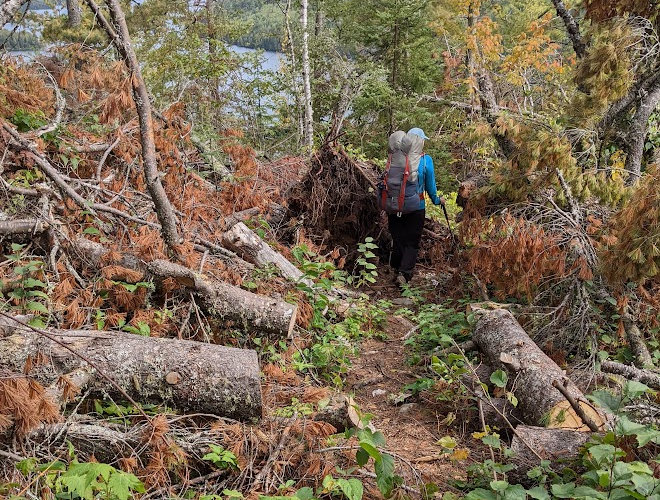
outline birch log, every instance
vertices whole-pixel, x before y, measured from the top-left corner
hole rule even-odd
[[[238,222],[231,227],[223,236],[222,241],[223,246],[234,252],[245,260],[258,266],[274,265],[279,269],[283,276],[293,281],[299,280],[303,275],[301,271],[283,256],[274,250],[253,231],[246,226],[243,222]]]

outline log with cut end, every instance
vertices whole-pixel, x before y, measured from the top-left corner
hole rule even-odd
[[[511,478],[517,481],[529,481],[525,473],[541,463],[537,454],[544,460],[548,460],[554,463],[574,461],[579,458],[580,450],[594,434],[587,432],[565,429],[554,429],[520,425],[515,428],[515,434],[512,440],[511,449],[514,453],[513,462],[517,467]]]
[[[244,259],[249,262],[259,266],[274,265],[279,269],[283,276],[293,281],[299,280],[304,274],[283,256],[274,250],[253,231],[247,227],[244,223],[238,222],[231,227],[223,236],[222,241],[223,246],[231,250]]]
[[[283,336],[290,336],[295,326],[297,306],[278,299],[252,293],[235,286],[207,277],[188,268],[165,260],[155,260],[145,265],[137,257],[124,253],[117,262],[124,267],[145,272],[158,280],[172,279],[189,289],[200,298],[200,305],[210,314],[237,326],[262,333]],[[73,250],[97,266],[102,266],[104,256],[109,252],[103,245],[79,237],[74,243]]]
[[[88,359],[102,372],[108,376],[132,398],[141,402],[162,403],[180,410],[214,414],[242,420],[259,419],[262,407],[258,359],[255,351],[185,340],[146,337],[120,332],[77,330],[44,330],[60,344],[29,328],[20,326],[7,336],[0,337],[0,366],[21,373],[29,358],[33,360],[32,375],[45,386],[52,385],[60,376],[72,373],[76,370],[91,368],[88,363],[72,353],[71,349]],[[97,371],[92,371],[86,385],[96,395],[108,394],[115,398],[123,399],[124,395]],[[42,364],[33,362],[35,360],[47,360]]]
[[[473,338],[491,365],[504,368],[507,372],[510,380],[514,382],[514,389],[524,420],[530,424],[538,424],[547,423],[547,427],[554,427],[581,430],[590,430],[583,423],[564,396],[551,384],[555,381],[563,382],[566,377],[564,373],[531,339],[509,311],[503,310],[485,311],[476,325]],[[568,381],[565,387],[574,399],[579,402],[585,413],[601,428],[605,423],[605,418],[594,407],[590,405],[582,393],[572,382]]]

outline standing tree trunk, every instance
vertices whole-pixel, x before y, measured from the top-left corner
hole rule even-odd
[[[67,11],[68,19],[68,27],[74,28],[80,26],[82,18],[81,8],[80,7],[79,0],[66,0]]]
[[[2,5],[0,7],[0,28],[2,27],[11,20],[16,12],[23,4],[27,3],[27,0],[4,0]]]
[[[217,41],[217,33],[214,21],[215,0],[206,0],[205,7],[207,19],[207,35],[208,39],[207,42],[210,60],[213,68],[218,64],[217,49],[216,45]],[[213,95],[218,102],[221,98],[220,91],[220,77],[212,78],[213,82]]]
[[[124,15],[118,0],[106,0],[110,11],[110,15],[115,26],[110,25],[94,0],[85,0],[125,61],[132,75],[133,95],[139,119],[144,172],[147,188],[154,204],[156,213],[161,226],[163,238],[168,248],[173,255],[178,255],[177,246],[180,242],[175,214],[172,206],[162,185],[158,169],[154,138],[151,105],[147,89],[141,74],[138,60],[132,47],[129,33]]]
[[[308,0],[301,0],[301,15],[302,37],[302,67],[304,91],[304,95],[305,117],[304,121],[305,125],[305,144],[308,149],[308,154],[311,154],[314,145],[313,128],[313,115],[310,78],[311,73],[310,66],[308,40],[309,35],[308,28]]]
[[[629,173],[625,184],[630,185],[635,184],[641,176],[641,169],[645,143],[648,130],[648,121],[650,116],[654,111],[660,102],[660,80],[659,78],[657,84],[641,97],[631,123],[627,136],[625,169]]]
[[[303,98],[301,95],[298,77],[298,69],[292,29],[289,14],[291,10],[291,0],[287,0],[286,8],[284,12],[287,38],[290,52],[291,64],[291,71],[290,69],[292,87],[294,92],[296,116],[298,123],[298,141],[304,140],[305,135],[304,118],[304,114],[302,110],[302,104]]]
[[[585,54],[586,50],[586,46],[581,36],[578,23],[566,7],[562,0],[551,0],[559,16],[563,21],[577,57],[582,58]]]

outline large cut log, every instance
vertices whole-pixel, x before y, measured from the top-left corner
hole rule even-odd
[[[238,222],[231,227],[223,236],[222,241],[223,246],[233,251],[238,255],[247,261],[259,266],[274,265],[279,269],[283,276],[293,281],[297,281],[304,275],[300,270],[279,253],[274,250],[253,231],[246,226],[243,222]]]
[[[163,403],[181,410],[214,414],[242,420],[258,419],[261,415],[260,371],[256,352],[194,341],[147,337],[121,332],[78,330],[45,330],[56,342],[27,327],[19,326],[8,336],[0,337],[0,367],[21,373],[29,359],[33,360],[31,374],[45,386],[52,385],[60,377],[80,369],[90,369],[88,362],[73,354],[70,349],[83,356],[109,377],[132,398],[141,402]],[[93,371],[85,386],[99,396],[107,393],[115,398],[126,398],[119,390],[100,374]],[[47,360],[36,364],[34,360]]]
[[[485,311],[476,325],[473,338],[492,366],[504,368],[507,372],[510,380],[514,381],[514,389],[524,420],[530,424],[545,424],[549,427],[555,427],[579,430],[588,430],[564,396],[551,384],[555,381],[563,382],[566,378],[564,373],[531,339],[509,311],[503,310]],[[584,411],[599,427],[604,425],[605,419],[586,399],[580,390],[569,379],[565,386],[567,391],[579,404]]]
[[[555,429],[520,425],[515,428],[515,434],[512,440],[511,448],[514,453],[513,462],[516,466],[516,470],[511,477],[517,481],[529,481],[525,473],[540,463],[539,455],[543,460],[548,460],[554,463],[574,461],[579,458],[580,449],[595,434],[566,429]]]
[[[170,278],[189,289],[200,298],[202,307],[210,314],[245,329],[281,336],[290,336],[295,326],[297,306],[278,299],[252,293],[235,286],[216,280],[185,267],[165,260],[156,260],[146,264],[136,257],[129,254],[122,254],[118,262],[124,267],[145,272],[160,281]],[[98,267],[103,266],[103,257],[110,251],[101,244],[79,237],[74,243],[73,250]]]
[[[606,360],[601,363],[601,369],[603,372],[610,373],[622,376],[627,379],[640,382],[648,386],[653,389],[660,390],[660,373],[652,372],[654,371],[640,369],[633,366],[627,365],[620,363]]]

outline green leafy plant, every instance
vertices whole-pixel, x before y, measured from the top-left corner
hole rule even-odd
[[[68,465],[59,460],[41,465],[36,458],[30,458],[20,462],[15,466],[26,477],[38,472],[38,477],[44,486],[54,492],[57,498],[76,498],[88,500],[127,500],[136,494],[145,492],[144,485],[135,475],[119,470],[107,464],[92,462],[78,462],[74,455],[73,461]],[[69,454],[74,454],[71,446]]]
[[[585,445],[581,461],[582,473],[567,479],[554,472],[547,461],[528,471],[527,476],[539,484],[527,490],[521,485],[511,484],[505,480],[484,481],[492,471],[503,473],[510,471],[513,466],[509,464],[498,464],[489,460],[471,467],[478,481],[465,498],[469,500],[539,499],[543,500],[564,499],[598,500],[621,499],[647,499],[660,500],[660,485],[648,464],[640,460],[626,460],[626,454],[619,445],[622,439],[636,438],[638,452],[651,443],[660,444],[660,431],[653,425],[644,425],[632,421],[627,413],[635,400],[641,397],[654,394],[646,385],[628,380],[618,394],[605,390],[594,391],[590,399],[616,416],[617,423],[613,431],[595,437]],[[484,443],[498,450],[505,450],[497,434],[477,433],[474,437],[479,437]],[[506,379],[500,374],[493,374],[492,381],[501,387],[506,386]]]
[[[373,251],[378,248],[372,237],[367,237],[364,241],[358,245],[358,250],[359,256],[355,264],[353,276],[349,278],[350,282],[358,288],[366,284],[375,283],[378,275],[377,266],[369,260],[377,258]]]
[[[30,323],[34,326],[44,326],[43,316],[47,316],[49,311],[46,305],[48,300],[48,286],[40,279],[43,274],[44,262],[40,260],[31,260],[24,262],[23,256],[24,244],[11,243],[12,254],[6,256],[7,260],[13,265],[13,272],[15,279],[9,282],[6,287],[8,291],[6,294],[9,299],[13,299],[22,312],[33,314],[37,314]]]
[[[374,430],[368,426],[373,415],[367,414],[361,415],[362,428],[347,430],[345,434],[348,437],[355,435],[358,440],[359,448],[356,453],[356,461],[359,466],[364,466],[372,459],[376,476],[376,483],[381,493],[386,497],[391,496],[395,488],[401,485],[403,481],[401,477],[395,474],[395,465],[393,456],[380,449],[386,446],[385,437],[381,431]]]
[[[234,453],[225,449],[221,446],[213,444],[210,444],[211,451],[202,457],[202,459],[211,462],[217,469],[238,469],[239,467],[237,458]]]
[[[26,132],[37,129],[47,124],[48,122],[45,115],[41,110],[34,112],[30,112],[18,107],[10,118],[10,120],[17,128],[18,132]]]

